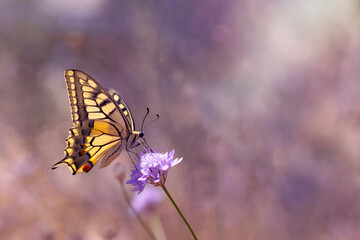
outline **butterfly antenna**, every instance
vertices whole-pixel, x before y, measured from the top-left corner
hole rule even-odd
[[[143,128],[145,120],[149,113],[149,109],[147,106],[146,110],[147,108],[147,111],[143,119],[141,127],[141,130],[142,132]]]
[[[159,114],[156,114],[156,118],[151,121],[147,124],[146,125],[144,128],[144,129],[148,126],[154,122],[159,119]]]

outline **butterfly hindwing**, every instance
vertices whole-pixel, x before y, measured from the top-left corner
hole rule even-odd
[[[87,120],[79,123],[69,130],[69,136],[66,140],[67,144],[65,151],[65,158],[53,166],[53,169],[62,164],[66,164],[71,170],[73,174],[84,171],[87,172],[96,164],[98,160],[103,159],[110,163],[113,159],[121,153],[125,146],[122,142],[120,134],[116,126],[109,122],[96,120]]]

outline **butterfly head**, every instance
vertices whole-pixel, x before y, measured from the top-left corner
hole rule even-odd
[[[142,146],[146,149],[148,148],[148,144],[147,144],[145,139],[144,137],[145,135],[143,131],[133,131],[131,135],[129,136],[128,143],[131,144],[127,147],[130,149],[141,145]]]

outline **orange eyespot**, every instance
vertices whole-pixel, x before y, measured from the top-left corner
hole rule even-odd
[[[87,172],[91,170],[92,166],[89,162],[87,163],[83,166],[83,171]]]

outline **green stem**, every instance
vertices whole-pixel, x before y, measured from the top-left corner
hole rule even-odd
[[[141,225],[151,238],[151,239],[155,240],[156,239],[154,235],[151,230],[150,230],[142,219],[141,217],[133,207],[132,208],[131,202],[127,194],[127,192],[125,188],[125,185],[123,181],[120,181],[121,189],[123,195],[125,199],[129,206],[129,207],[135,215],[137,220],[138,220]]]
[[[166,185],[161,185],[161,186],[168,197],[180,215],[186,224],[195,240],[197,240],[197,238],[194,232],[184,216],[179,208],[173,199],[165,186]]]

